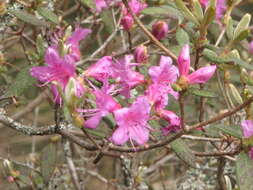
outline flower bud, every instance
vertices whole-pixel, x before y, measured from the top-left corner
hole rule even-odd
[[[134,23],[134,21],[131,15],[126,15],[121,19],[121,23],[124,29],[128,31],[131,29]]]
[[[163,39],[167,34],[168,32],[168,24],[166,22],[162,21],[160,21],[156,22],[154,25],[153,23],[152,30],[152,34],[159,40]]]
[[[147,59],[148,55],[147,54],[147,47],[143,45],[141,45],[137,47],[134,52],[134,58],[136,63],[144,63]]]
[[[253,54],[253,39],[249,44],[249,49],[248,49],[250,54]]]

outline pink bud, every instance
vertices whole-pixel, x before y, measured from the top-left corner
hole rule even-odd
[[[168,24],[166,22],[162,21],[160,21],[156,22],[154,25],[153,23],[152,30],[152,34],[159,40],[160,40],[166,36],[168,32]]]
[[[252,54],[253,54],[253,39],[249,44],[249,53]]]
[[[144,63],[147,59],[148,55],[147,54],[147,47],[143,45],[141,45],[137,47],[134,52],[134,58],[136,63]]]
[[[134,21],[131,15],[126,15],[121,19],[121,23],[124,29],[128,31],[131,29],[134,23]]]

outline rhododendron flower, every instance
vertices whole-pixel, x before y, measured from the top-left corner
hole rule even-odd
[[[105,0],[95,0],[96,7],[96,11],[99,12],[103,11],[102,10],[102,9],[107,8],[108,8],[108,5]]]
[[[76,74],[75,70],[76,68],[74,62],[79,61],[80,59],[79,41],[86,37],[91,31],[91,30],[78,27],[71,35],[66,41],[66,45],[68,48],[68,53],[60,57],[58,49],[58,44],[53,44],[52,46],[48,47],[46,52],[45,57],[46,66],[37,66],[33,67],[30,71],[32,76],[36,78],[41,82],[45,84],[56,82],[59,87],[64,91],[65,88],[68,82],[71,77],[75,78],[76,82],[75,87],[76,85],[76,94],[79,98],[84,92],[84,88],[82,88],[82,85],[79,80],[76,80]],[[61,104],[61,98],[59,94],[58,90],[55,84],[52,84],[51,86],[55,99],[55,103]]]
[[[110,56],[105,56],[100,59],[94,64],[91,66],[85,71],[84,70],[84,75],[88,77],[94,77],[96,80],[103,81],[108,78],[108,77],[112,75],[112,57]]]
[[[180,77],[178,82],[179,84],[182,88],[186,88],[188,84],[199,84],[207,82],[213,75],[216,69],[216,66],[214,65],[210,66],[206,66],[199,69],[190,74],[189,75],[190,63],[190,57],[189,46],[187,45],[185,45],[182,49],[178,58],[178,65]]]
[[[121,105],[114,100],[110,93],[113,90],[109,86],[104,83],[104,84],[101,90],[99,89],[94,90],[93,93],[95,95],[96,99],[96,108],[94,109],[77,109],[78,112],[83,112],[84,114],[84,116],[90,116],[90,118],[89,119],[85,121],[84,126],[88,128],[93,128],[93,129],[97,127],[102,118],[111,113],[121,108]]]
[[[161,57],[159,66],[156,66],[150,67],[149,72],[150,77],[151,75],[152,83],[148,88],[145,93],[152,105],[154,105],[156,109],[163,109],[168,103],[168,94],[172,95],[176,98],[178,98],[178,93],[173,90],[170,85],[176,81],[178,74],[178,69],[174,66],[172,65],[172,61],[170,57],[162,56]]]
[[[47,65],[48,66],[36,66],[32,68],[31,68],[30,72],[32,76],[36,78],[41,82],[45,84],[52,83],[50,82],[56,81],[63,90],[66,86],[70,78],[76,76],[75,70],[75,66],[72,59],[68,59],[68,57],[60,57],[57,51],[53,48],[49,47],[46,52],[45,57],[45,61]],[[55,96],[55,99],[56,103],[60,103],[60,97],[58,93],[58,91],[55,85],[52,85],[52,89]]]
[[[115,119],[118,126],[117,128],[114,132],[111,138],[112,142],[118,145],[122,145],[123,144],[130,139],[131,142],[135,141],[137,144],[141,145],[147,142],[149,138],[149,130],[150,126],[148,124],[150,110],[150,106],[148,100],[145,96],[140,96],[130,107],[126,108],[119,109],[115,111],[114,112]]]
[[[253,136],[253,121],[251,120],[245,120],[243,121],[242,121],[241,125],[243,132],[244,137],[247,137],[245,138],[252,136]],[[252,160],[253,158],[253,146],[250,150],[249,154]]]
[[[131,55],[126,55],[124,58],[119,60],[112,64],[112,77],[116,79],[118,79],[119,82],[121,87],[121,94],[128,98],[130,97],[130,89],[141,83],[144,82],[144,76],[139,73],[135,71],[133,71],[131,67],[135,66],[136,64],[131,63],[131,61],[133,58],[133,56]]]
[[[163,39],[165,36],[166,38],[166,36],[168,32],[168,24],[166,22],[162,21],[159,21],[155,23],[152,26],[152,34],[159,40]]]
[[[180,130],[181,120],[174,112],[167,110],[159,110],[158,113],[159,116],[169,122],[169,125],[167,127],[163,128],[162,129],[163,134],[166,135],[167,135],[172,132],[178,132],[176,131]]]
[[[249,44],[249,48],[248,49],[250,54],[253,54],[253,42],[252,40]]]

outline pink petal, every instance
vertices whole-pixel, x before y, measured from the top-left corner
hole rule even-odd
[[[245,137],[249,137],[253,135],[253,121],[251,120],[244,120],[243,122],[242,120],[241,127],[242,125],[243,134]]]
[[[129,128],[129,137],[130,139],[135,141],[137,144],[142,145],[146,143],[148,141],[149,137],[149,131],[146,126],[133,126]]]
[[[105,56],[100,59],[94,64],[87,69],[84,73],[85,76],[93,77],[98,80],[100,81],[104,81],[106,79],[112,74],[112,70],[111,66],[112,62],[112,57],[110,56]]]
[[[174,112],[167,110],[159,110],[159,113],[160,117],[161,117],[166,120],[170,122],[170,124],[174,126],[174,125],[179,126],[180,126],[181,121],[180,117],[177,116]]]
[[[85,121],[84,126],[85,127],[95,129],[97,127],[101,120],[104,114],[101,113],[103,112],[99,112],[94,116]]]
[[[195,84],[204,83],[208,81],[213,75],[216,69],[216,66],[214,65],[210,66],[203,67],[194,72],[189,75],[188,75],[187,79],[188,78],[190,84]]]
[[[184,75],[187,76],[189,72],[190,64],[190,54],[189,45],[185,45],[182,49],[179,55],[178,60],[178,66],[180,75]]]
[[[123,144],[129,139],[128,132],[127,128],[123,127],[118,127],[113,133],[111,139],[114,144],[121,145]]]
[[[54,66],[61,63],[61,59],[58,52],[55,48],[51,47],[48,47],[45,54],[45,60],[46,64],[50,66]]]
[[[172,61],[170,57],[162,56],[161,55],[160,64],[159,66],[154,66],[150,67],[149,71],[149,75],[151,76],[153,83],[165,83],[169,84],[175,82],[177,78],[178,74],[178,69],[174,66],[172,65]]]
[[[82,27],[77,27],[75,30],[67,40],[67,43],[73,45],[77,46],[79,45],[79,41],[87,37],[87,35],[89,35],[92,31],[90,29],[80,28]]]

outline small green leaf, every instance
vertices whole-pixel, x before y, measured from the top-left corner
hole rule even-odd
[[[25,11],[21,10],[10,10],[9,12],[15,16],[19,19],[29,24],[35,25],[38,26],[47,26],[47,23],[37,18],[36,16],[29,13]]]
[[[193,12],[197,19],[200,21],[202,20],[204,16],[203,13],[202,7],[199,1],[200,0],[193,0]]]
[[[165,16],[165,17],[169,16],[177,18],[180,22],[183,20],[183,16],[181,12],[177,8],[172,5],[162,5],[164,6],[155,7],[151,7],[145,8],[146,9],[142,10],[142,14],[149,15],[150,15],[154,17],[158,17]]]
[[[234,38],[233,43],[234,44],[235,44],[243,40],[249,36],[250,34],[250,29],[247,29],[243,31],[238,35]]]
[[[189,37],[188,35],[183,29],[179,27],[176,32],[176,39],[179,45],[184,46],[182,45],[189,44]]]
[[[95,9],[96,8],[96,4],[95,4],[94,0],[81,0],[81,3],[90,8]]]
[[[191,151],[190,149],[184,141],[180,139],[178,139],[176,140],[171,143],[171,147],[176,154],[179,158],[190,166],[193,167],[195,167],[196,160],[195,156]]]
[[[49,181],[54,172],[56,166],[57,156],[57,151],[56,144],[50,143],[42,150],[41,157],[41,173],[43,177],[44,182],[46,185]]]
[[[186,6],[182,0],[175,0],[175,2],[177,6],[181,11],[182,9],[182,12],[187,19],[191,21],[197,25],[198,25],[200,24],[196,17],[192,14],[192,13]]]
[[[249,14],[245,14],[238,24],[234,31],[234,36],[233,38],[234,40],[240,36],[242,32],[248,29],[251,18],[251,15]]]
[[[233,39],[234,29],[233,23],[235,22],[233,20],[230,16],[228,19],[228,24],[226,26],[226,32],[227,36],[230,40]]]
[[[202,22],[202,26],[206,26],[205,27],[207,26],[214,20],[215,16],[215,9],[213,7],[209,7],[206,11],[204,15],[204,18]]]
[[[226,63],[227,61],[227,59],[222,58],[218,57],[218,56],[215,52],[211,50],[206,48],[205,50],[204,48],[203,55],[208,61],[210,61],[216,63]]]
[[[48,9],[43,7],[39,7],[37,10],[38,13],[46,19],[56,24],[59,24],[59,20],[57,15],[55,13]]]
[[[17,97],[22,95],[26,90],[31,88],[31,87],[35,86],[36,80],[36,79],[31,76],[29,71],[31,67],[26,67],[19,72],[14,80],[15,81],[11,84],[6,93],[5,96],[17,96]]]
[[[253,162],[249,157],[249,155],[244,152],[241,152],[238,157],[236,163],[236,171],[237,183],[239,186],[240,190],[253,190]]]
[[[194,95],[202,97],[206,97],[211,98],[217,97],[217,94],[216,93],[205,90],[195,89],[197,88],[192,88],[188,90],[190,91],[189,92]]]
[[[105,10],[101,12],[101,16],[103,23],[104,21],[105,27],[108,33],[112,33],[114,29],[114,23],[112,21],[112,15],[111,11],[107,10]]]
[[[213,128],[223,132],[224,133],[240,139],[241,139],[243,135],[242,134],[241,127],[236,125],[227,126],[223,125],[214,125],[210,127]]]

